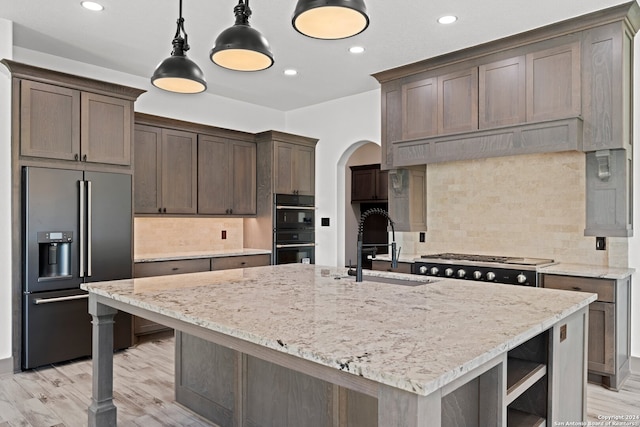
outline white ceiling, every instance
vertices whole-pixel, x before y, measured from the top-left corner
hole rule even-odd
[[[376,89],[378,84],[371,74],[510,35],[622,3],[628,0],[473,0],[366,0],[371,22],[369,28],[361,34],[346,40],[324,41],[304,37],[292,29],[290,19],[297,0],[254,0],[250,2],[253,15],[249,22],[269,40],[276,62],[269,70],[250,73],[234,72],[220,68],[209,60],[208,54],[218,33],[234,23],[233,9],[238,0],[183,0],[183,15],[191,49],[187,55],[202,68],[208,83],[207,92],[280,110],[286,111]],[[100,0],[106,10],[96,13],[80,8],[80,0],[0,0],[0,17],[14,22],[14,45],[149,78],[159,62],[169,55],[178,15],[178,0]],[[446,14],[456,14],[460,19],[452,25],[442,26],[435,19]],[[359,55],[350,54],[347,49],[353,45],[365,46],[366,52]],[[282,75],[285,68],[296,68],[299,74],[293,78]]]

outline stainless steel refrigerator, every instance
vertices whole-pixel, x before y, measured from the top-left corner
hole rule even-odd
[[[23,328],[22,367],[26,369],[91,355],[91,318],[88,312],[88,294],[80,288],[80,283],[131,278],[132,264],[132,190],[131,175],[33,167],[24,167],[23,172],[23,251],[24,255],[23,294]],[[121,312],[115,316],[114,344],[117,349],[129,347],[132,342],[131,316]]]

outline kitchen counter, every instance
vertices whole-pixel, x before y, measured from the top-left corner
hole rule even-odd
[[[271,254],[271,250],[258,249],[242,248],[242,249],[211,251],[180,251],[172,252],[166,251],[154,253],[150,253],[136,254],[134,258],[134,262],[138,263],[177,260],[222,257],[243,256],[269,254]]]
[[[612,280],[624,279],[634,273],[635,269],[631,268],[618,268],[602,266],[595,266],[582,264],[562,263],[558,263],[547,266],[538,268],[537,271],[539,273],[572,276],[589,277],[605,279],[614,279]]]
[[[582,313],[595,298],[595,294],[453,280],[435,280],[420,286],[402,286],[371,282],[355,283],[352,277],[345,276],[345,270],[312,265],[289,264],[272,266],[83,284],[82,288],[89,291],[91,314],[115,312],[111,307],[130,312],[219,343],[233,342],[233,348],[268,359],[286,357],[287,363],[311,363],[335,383],[354,386],[350,381],[363,381],[369,391],[371,382],[382,387],[378,392],[381,408],[390,388],[404,399],[408,396],[429,396],[479,369],[517,346],[551,328],[578,312]],[[111,362],[111,352],[106,343],[97,354],[94,347],[94,374],[98,376]],[[103,380],[109,385],[110,378],[99,379],[90,413],[100,418],[101,409],[94,402],[104,402]],[[108,323],[94,322],[94,332],[108,330]],[[351,374],[348,380],[342,380],[345,373]]]

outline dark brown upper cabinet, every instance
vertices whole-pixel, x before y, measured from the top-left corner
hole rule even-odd
[[[352,175],[351,182],[351,202],[375,202],[386,201],[388,198],[388,171],[381,171],[379,164],[373,165],[351,166]]]
[[[274,141],[274,193],[282,194],[313,195],[315,192],[315,147],[305,145],[301,145],[282,141]]]
[[[119,165],[131,165],[131,146],[133,101],[30,80],[22,80],[20,92],[20,154],[24,156]]]
[[[195,214],[197,209],[197,134],[171,129],[165,129],[141,125],[136,125],[135,134],[136,138],[134,159],[135,213],[190,214]]]
[[[255,215],[256,211],[256,146],[254,142],[232,140],[225,138],[207,135],[199,135],[198,140],[198,214],[235,215]]]

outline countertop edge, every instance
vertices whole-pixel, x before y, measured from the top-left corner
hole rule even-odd
[[[245,248],[243,249],[224,251],[208,251],[186,252],[179,252],[163,254],[148,254],[134,257],[134,263],[140,263],[183,260],[210,258],[233,257],[240,256],[263,255],[269,255],[273,252],[270,250]]]

